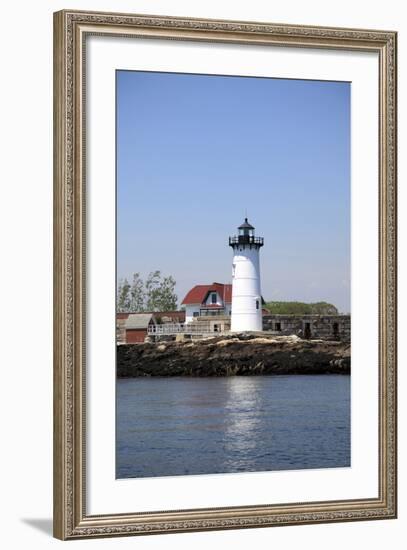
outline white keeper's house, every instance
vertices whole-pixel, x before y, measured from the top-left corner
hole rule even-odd
[[[183,300],[181,305],[185,310],[185,322],[189,323],[201,317],[226,316],[231,316],[232,298],[232,284],[214,283],[207,285],[196,285],[188,292]]]

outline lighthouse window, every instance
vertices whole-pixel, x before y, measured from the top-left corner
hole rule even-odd
[[[256,310],[260,309],[259,308],[259,300],[256,300]]]

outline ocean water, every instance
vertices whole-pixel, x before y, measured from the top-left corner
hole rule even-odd
[[[341,467],[350,467],[350,376],[338,375],[291,375],[287,376],[272,376],[197,378],[190,377],[117,379],[116,456],[116,478],[164,476]]]

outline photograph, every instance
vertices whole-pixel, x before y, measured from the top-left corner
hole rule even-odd
[[[116,479],[340,468],[352,467],[351,427],[351,82],[128,70],[117,69],[115,74],[116,98],[116,320],[116,430]]]
[[[112,13],[100,11],[62,10],[54,13],[54,311],[53,432],[54,536],[60,540],[237,529],[393,519],[397,517],[397,260],[397,81],[397,31],[348,25],[300,24],[290,21],[221,19],[172,14]]]

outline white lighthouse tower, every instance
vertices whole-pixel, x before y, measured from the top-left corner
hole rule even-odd
[[[256,237],[254,233],[254,227],[249,223],[246,217],[244,223],[238,227],[238,236],[229,237],[229,244],[233,249],[232,296],[231,332],[254,331],[262,331],[262,303],[260,281],[260,275],[259,252],[264,243],[263,237]]]

